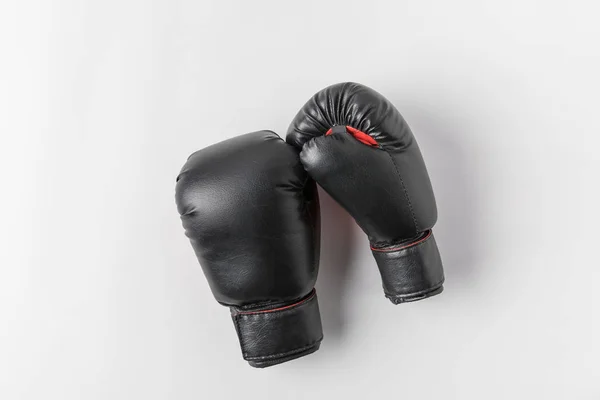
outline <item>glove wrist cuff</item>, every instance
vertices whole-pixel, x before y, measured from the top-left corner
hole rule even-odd
[[[438,248],[431,230],[424,232],[416,241],[383,247],[370,246],[380,271],[385,295],[395,304],[423,299],[441,293],[443,289],[444,276],[442,264]]]
[[[243,357],[251,366],[261,368],[274,365],[310,354],[318,349],[323,336],[320,315],[316,293],[314,289],[309,295],[296,303],[272,309],[263,309],[255,311],[246,311],[231,307],[232,317],[239,339]]]

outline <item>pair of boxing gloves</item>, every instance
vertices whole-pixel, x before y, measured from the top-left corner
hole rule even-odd
[[[254,132],[221,142],[191,154],[177,178],[176,202],[185,230],[217,301],[230,308],[244,358],[254,367],[268,367],[309,354],[317,350],[323,337],[315,285],[318,270],[320,242],[320,212],[315,181],[349,212],[369,238],[372,251],[381,275],[385,296],[395,304],[422,299],[442,292],[444,277],[442,263],[432,230],[438,216],[433,191],[419,147],[408,125],[393,105],[376,91],[357,83],[343,83],[327,87],[313,96],[298,113],[290,125],[285,141],[271,131]]]

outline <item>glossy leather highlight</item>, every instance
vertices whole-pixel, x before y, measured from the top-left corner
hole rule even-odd
[[[203,149],[191,155],[177,177],[176,202],[185,230],[217,301],[231,308],[233,320],[240,339],[243,355],[253,366],[261,367],[273,365],[301,356],[317,349],[322,338],[322,330],[316,296],[313,291],[318,271],[320,230],[318,197],[314,181],[310,179],[299,161],[298,152],[273,132],[260,131],[233,138]]]
[[[390,247],[416,240],[433,227],[437,219],[437,211],[432,186],[418,145],[408,125],[398,111],[385,97],[368,87],[355,83],[341,83],[326,88],[314,95],[297,114],[288,130],[286,141],[301,150],[300,158],[307,171],[326,191],[348,211],[367,235],[374,249]],[[439,294],[443,278],[443,267],[433,236],[427,245],[416,247],[425,254],[415,255],[416,249],[399,251],[395,254],[374,254],[381,273],[386,297],[407,299],[431,288],[430,294]],[[412,253],[416,257],[404,257],[405,253]],[[362,135],[368,135],[373,141],[367,139]]]

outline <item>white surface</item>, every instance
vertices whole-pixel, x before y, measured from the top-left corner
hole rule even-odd
[[[598,5],[590,1],[301,1],[60,1],[5,1],[0,7],[0,111],[1,153],[0,399],[180,399],[600,399],[600,299],[599,222],[600,72]],[[440,216],[435,230],[448,277],[443,295],[421,302],[395,307],[383,297],[378,272],[364,236],[344,212],[323,195],[323,253],[318,287],[326,339],[316,354],[266,370],[251,369],[242,359],[228,310],[215,303],[182,230],[174,203],[174,177],[190,152],[226,138],[267,127],[284,135],[289,121],[312,94],[327,85],[347,79],[374,87],[394,102],[416,133],[434,185]]]

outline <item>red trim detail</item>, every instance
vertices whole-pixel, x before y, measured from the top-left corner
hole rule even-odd
[[[346,130],[358,140],[364,144],[371,146],[375,146],[378,147],[378,145],[377,141],[367,134],[357,129],[353,128],[349,126],[346,126]]]
[[[349,126],[345,126],[347,132],[352,135],[356,139],[366,145],[371,146],[378,147],[379,145],[376,140],[369,135],[359,130]],[[332,135],[332,127],[325,134],[325,136]]]
[[[312,294],[308,297],[293,304],[273,309],[256,311],[251,311],[239,312],[238,315],[247,315],[258,314],[275,312],[284,310],[295,307],[301,304],[310,300],[316,295],[316,292],[313,288]]]
[[[432,235],[432,231],[430,229],[428,233],[425,237],[417,241],[400,247],[394,248],[384,248],[386,249],[375,248],[371,245],[371,249],[372,251],[383,252],[389,252],[401,250],[411,247],[415,246],[425,241]]]

